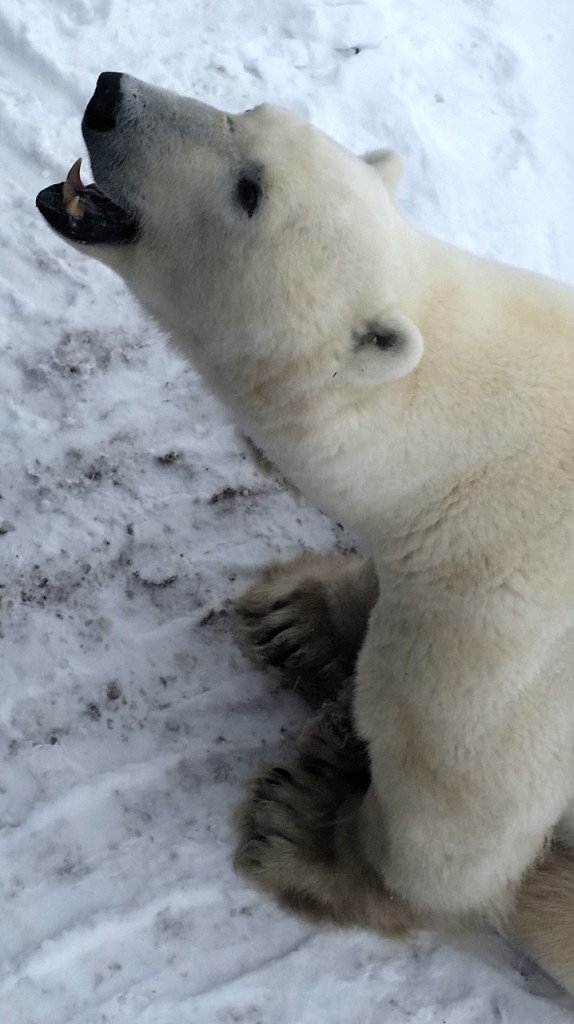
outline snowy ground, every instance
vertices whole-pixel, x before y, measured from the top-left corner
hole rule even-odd
[[[57,241],[33,209],[36,191],[63,176],[82,148],[79,118],[100,70],[123,70],[236,111],[267,99],[290,106],[357,150],[391,143],[409,158],[402,201],[418,224],[467,247],[574,281],[573,8],[569,0],[412,0],[137,0],[23,0],[0,9],[0,403],[1,431],[0,542],[3,649],[0,697],[0,1019],[3,1024],[426,1024],[563,1024],[574,1021],[574,1005],[518,953],[495,940],[456,952],[427,935],[408,948],[363,933],[331,934],[312,930],[274,907],[232,875],[230,816],[245,777],[262,759],[288,757],[305,709],[246,663],[233,641],[230,599],[269,557],[290,556],[305,546],[327,549],[346,543],[339,529],[289,496],[279,480],[262,475],[221,409],[143,320],[117,279]]]

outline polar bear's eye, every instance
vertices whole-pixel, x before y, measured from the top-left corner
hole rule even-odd
[[[262,193],[261,189],[258,183],[246,177],[241,177],[238,182],[236,188],[236,196],[237,200],[247,215],[251,218],[255,212],[260,201]]]

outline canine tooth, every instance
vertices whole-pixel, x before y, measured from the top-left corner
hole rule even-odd
[[[85,212],[77,195],[78,191],[84,191],[85,187],[81,179],[80,171],[82,159],[78,158],[71,168],[62,187],[62,197],[65,211],[70,216],[77,218],[82,217]]]
[[[81,179],[80,171],[81,167],[82,159],[80,156],[75,162],[68,173],[66,181],[75,191],[80,190],[85,187]]]

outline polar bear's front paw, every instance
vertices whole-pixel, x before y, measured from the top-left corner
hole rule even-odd
[[[346,776],[335,782],[332,775],[300,766],[291,771],[282,767],[271,767],[252,783],[250,796],[236,814],[239,842],[235,860],[236,870],[290,911],[296,913],[315,924],[370,928],[388,936],[405,937],[418,923],[409,907],[387,889],[382,878],[365,859],[359,845],[358,814],[363,796],[363,789],[354,787]]]
[[[373,880],[367,867],[360,868],[361,858],[355,848],[356,812],[369,781],[366,748],[354,733],[348,699],[327,705],[305,728],[300,741],[300,757],[296,768],[270,767],[251,783],[249,796],[235,817],[240,840],[234,864],[237,870],[288,908],[314,921],[344,924],[369,924],[362,907],[361,890],[372,889]],[[383,888],[377,878],[375,888]]]
[[[260,663],[279,671],[284,685],[298,691],[314,707],[319,707],[326,700],[334,697],[352,673],[357,650],[350,649],[333,619],[323,578],[328,566],[343,561],[325,556],[305,555],[289,563],[271,565],[237,602],[241,636],[250,654]]]
[[[338,869],[336,853],[335,822],[343,793],[339,787],[334,787],[326,776],[299,768],[291,771],[283,767],[270,767],[251,783],[250,796],[239,809],[236,818],[239,840],[235,861],[236,870],[273,897],[282,905],[314,921],[333,922],[339,919],[336,905]]]

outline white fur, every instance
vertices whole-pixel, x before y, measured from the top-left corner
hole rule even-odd
[[[93,251],[123,276],[145,306],[196,364],[254,439],[307,496],[365,538],[376,564],[381,590],[356,673],[358,728],[370,745],[373,781],[362,815],[365,849],[388,883],[414,904],[447,915],[500,908],[574,798],[574,296],[571,290],[543,278],[478,259],[422,235],[405,221],[392,202],[398,168],[385,152],[360,159],[284,110],[264,106],[228,121],[221,113],[131,80],[124,85],[123,165],[100,153],[97,174],[101,184],[130,201],[140,213],[143,231],[140,243]],[[233,199],[234,182],[241,173],[259,174],[264,201],[249,219]],[[405,343],[393,352],[356,344],[377,324],[392,323]]]

